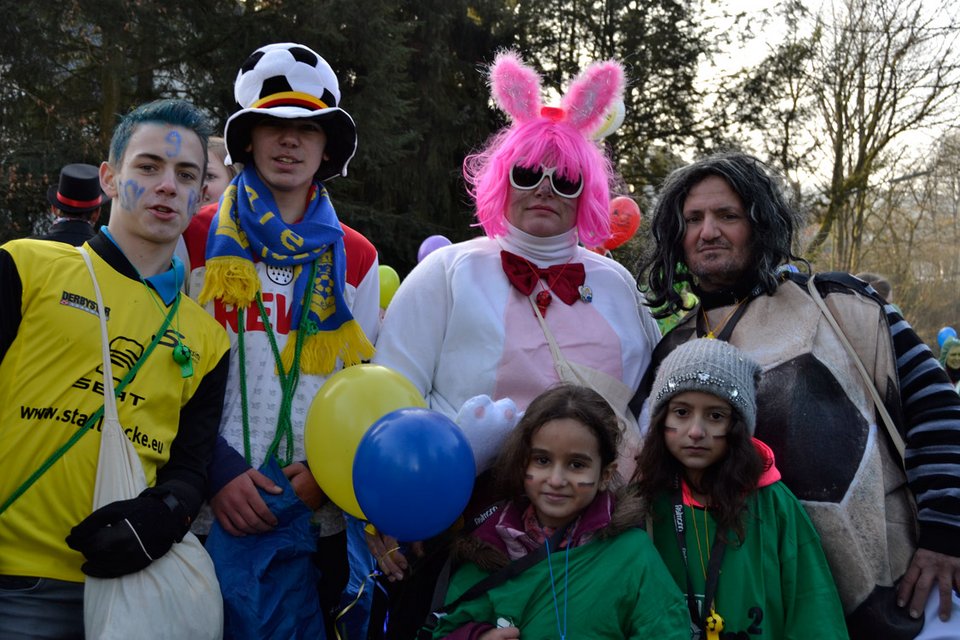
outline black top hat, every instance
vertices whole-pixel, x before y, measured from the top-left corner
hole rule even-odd
[[[78,163],[66,165],[61,169],[58,187],[50,186],[47,196],[51,205],[66,213],[73,214],[91,213],[110,199],[101,191],[98,168],[92,165]]]

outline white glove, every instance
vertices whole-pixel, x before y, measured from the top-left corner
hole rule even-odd
[[[466,401],[457,413],[456,422],[466,436],[472,447],[478,475],[492,466],[506,437],[514,428],[523,414],[517,410],[515,403],[509,398],[503,398],[495,402],[486,394],[476,396]]]

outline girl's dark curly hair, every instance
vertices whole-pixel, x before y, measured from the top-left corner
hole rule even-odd
[[[806,263],[793,253],[794,237],[802,222],[800,215],[785,197],[781,179],[770,168],[757,158],[740,152],[727,152],[710,156],[672,172],[661,186],[651,221],[654,247],[641,265],[639,278],[647,281],[646,303],[657,310],[655,316],[661,318],[688,309],[674,286],[683,282],[693,282],[693,276],[688,271],[683,250],[684,224],[683,207],[690,190],[707,177],[718,176],[724,179],[741,199],[751,224],[752,263],[750,268],[764,291],[771,295],[777,287],[777,266],[792,260]]]

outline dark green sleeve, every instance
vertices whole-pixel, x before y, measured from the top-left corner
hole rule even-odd
[[[646,640],[652,638],[667,640],[689,640],[691,629],[690,618],[685,599],[663,562],[657,550],[645,532],[638,529],[620,535],[631,538],[634,555],[631,569],[640,575],[637,594],[632,598],[634,607],[630,617],[630,626],[627,640]]]
[[[781,489],[777,494],[781,574],[784,614],[784,629],[787,633],[785,640],[809,638],[815,637],[826,640],[846,640],[848,635],[841,603],[833,577],[821,546],[819,535],[799,501],[781,482],[770,489]]]
[[[490,622],[494,614],[492,605],[486,593],[476,598],[463,602],[447,615],[441,618],[432,636],[436,639],[443,638],[464,625],[473,622]],[[467,563],[459,568],[452,576],[445,601],[448,604],[458,598],[468,589],[489,575],[472,563]]]

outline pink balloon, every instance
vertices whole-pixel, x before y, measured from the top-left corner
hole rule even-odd
[[[442,235],[433,235],[426,238],[421,244],[418,251],[418,262],[422,261],[428,254],[442,247],[453,244],[449,239]]]

